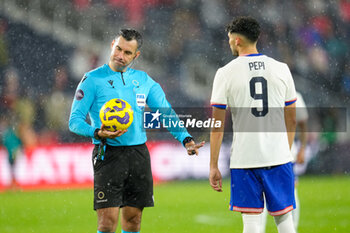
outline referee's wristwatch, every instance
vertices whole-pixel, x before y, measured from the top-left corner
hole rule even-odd
[[[195,140],[191,137],[186,137],[183,141],[183,145],[186,146],[186,144],[192,141],[193,141]]]
[[[94,132],[94,138],[97,140],[101,140],[104,138],[101,138],[98,134],[98,132],[101,130],[98,128],[96,128]]]

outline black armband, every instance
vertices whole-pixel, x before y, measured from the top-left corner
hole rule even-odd
[[[188,143],[192,141],[194,141],[192,137],[187,137],[183,140],[183,144],[184,146]]]

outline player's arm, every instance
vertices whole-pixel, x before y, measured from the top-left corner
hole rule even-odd
[[[297,155],[296,162],[297,163],[304,163],[305,159],[305,150],[307,143],[307,120],[297,121],[297,127],[299,135],[299,139],[301,144]]]
[[[220,150],[223,138],[224,132],[224,126],[226,109],[216,107],[212,107],[212,117],[215,121],[219,121],[221,122],[221,126],[217,128],[213,128],[211,129],[210,138],[210,171],[209,178],[210,184],[214,190],[219,191],[217,192],[222,192],[222,177],[220,172],[218,168],[218,163]]]
[[[296,158],[296,163],[297,163],[301,164],[305,162],[305,151],[307,144],[307,128],[308,114],[306,106],[303,97],[300,93],[297,93],[297,97],[298,101],[296,103],[297,126],[297,130],[299,137],[300,145]]]
[[[175,116],[170,120],[175,121],[180,121],[176,114],[176,113],[172,108],[170,104],[167,100],[164,92],[158,83],[154,82],[151,87],[147,99],[147,103],[149,107],[150,107],[152,111],[156,111],[158,107],[162,115]],[[191,135],[187,131],[185,127],[181,127],[177,123],[175,127],[171,124],[172,125],[166,129],[174,136],[175,140],[176,139],[183,144],[186,149],[188,154],[191,155],[195,154],[198,155],[198,149],[203,146],[205,142],[202,142],[196,145]],[[159,117],[162,119],[162,116]]]
[[[69,127],[70,131],[79,135],[89,137],[94,137],[94,135],[96,128],[93,127],[86,122],[86,117],[92,105],[95,98],[95,86],[88,76],[84,76],[82,80],[79,84],[76,90],[74,99],[72,105],[71,112],[69,120]]]
[[[222,69],[218,69],[215,76],[213,84],[211,100],[212,110],[212,117],[216,121],[221,121],[221,126],[218,128],[212,128],[210,136],[210,166],[209,181],[212,188],[218,192],[222,192],[222,177],[218,167],[219,154],[223,138],[224,132],[224,125],[226,109],[227,101],[227,89],[226,91],[227,86],[225,81],[227,76],[222,72]]]
[[[284,115],[286,128],[288,137],[288,141],[290,150],[294,141],[296,125],[296,112],[295,103],[292,104],[284,107]]]

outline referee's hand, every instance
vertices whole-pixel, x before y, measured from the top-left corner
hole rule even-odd
[[[114,138],[122,136],[126,131],[127,133],[127,130],[118,130],[114,132],[113,132],[106,130],[106,129],[103,124],[102,124],[101,128],[98,133],[99,137],[103,138],[107,138],[114,139]]]
[[[200,142],[202,143],[195,144],[195,143],[193,140],[185,144],[185,146],[187,150],[188,155],[191,155],[189,156],[196,154],[197,156],[199,152],[198,151],[199,148],[203,147],[203,146],[205,143],[205,141]]]

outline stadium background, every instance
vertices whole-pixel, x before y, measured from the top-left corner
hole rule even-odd
[[[350,95],[350,0],[312,0],[308,1],[266,0],[261,1],[191,0],[64,0],[60,1],[46,0],[0,0],[0,125],[1,141],[7,128],[17,128],[22,144],[22,152],[16,162],[17,193],[9,191],[10,171],[6,151],[2,145],[0,152],[0,204],[6,206],[0,210],[0,232],[12,232],[10,214],[21,207],[13,204],[37,195],[34,199],[45,201],[45,194],[36,190],[91,188],[90,144],[88,139],[76,136],[69,132],[67,127],[70,108],[76,86],[85,72],[107,62],[110,42],[121,27],[134,27],[141,31],[144,37],[141,57],[133,64],[134,68],[144,70],[162,86],[170,103],[175,107],[199,107],[208,108],[212,82],[216,69],[232,59],[224,27],[235,15],[251,15],[257,18],[264,28],[258,45],[260,52],[288,63],[294,77],[297,90],[303,94],[307,107],[337,107],[348,108]],[[347,124],[339,125],[337,113],[330,110],[328,114],[319,117],[327,132],[314,131],[309,134],[309,146],[313,156],[306,173],[314,175],[305,179],[304,187],[315,185],[319,188],[305,190],[301,199],[314,195],[340,180],[338,186],[334,186],[334,196],[328,191],[329,199],[350,209],[349,190],[343,187],[349,184],[350,150],[350,135]],[[208,174],[209,146],[204,147],[199,158],[187,158],[180,145],[167,133],[152,133],[149,136],[153,172],[157,183],[175,180],[206,179]],[[157,185],[160,194],[169,195],[166,190],[174,190],[184,194],[191,186],[210,193],[209,185],[202,181],[185,181],[183,191],[179,187],[181,182],[170,188],[172,183]],[[227,133],[220,164],[221,170],[227,175],[229,145],[231,138]],[[35,222],[29,214],[33,209],[27,206],[28,232],[45,232]],[[350,226],[349,220],[343,220],[338,224],[324,232],[340,232]],[[323,232],[308,228],[303,220],[303,209],[300,232]],[[334,209],[324,215],[343,216],[344,209]],[[56,195],[64,200],[75,195],[67,192],[61,197],[59,192],[51,194],[52,200]],[[201,222],[220,221],[203,215]],[[90,191],[81,191],[87,199],[92,197]],[[209,141],[208,134],[198,135],[201,139]],[[209,198],[219,198],[209,193],[207,207],[211,205]],[[319,216],[313,220],[315,224],[322,222]],[[94,219],[93,211],[86,219]],[[175,206],[174,212],[182,210],[179,206]],[[225,210],[227,201],[221,196],[226,201],[221,208]],[[181,232],[170,228],[169,232]],[[162,211],[160,206],[158,213],[165,215]],[[326,201],[320,199],[320,206]],[[350,119],[347,112],[346,123]],[[88,199],[87,208],[92,203]],[[34,193],[25,192],[34,189]],[[311,205],[315,200],[309,199]],[[71,230],[65,232],[81,232]]]

